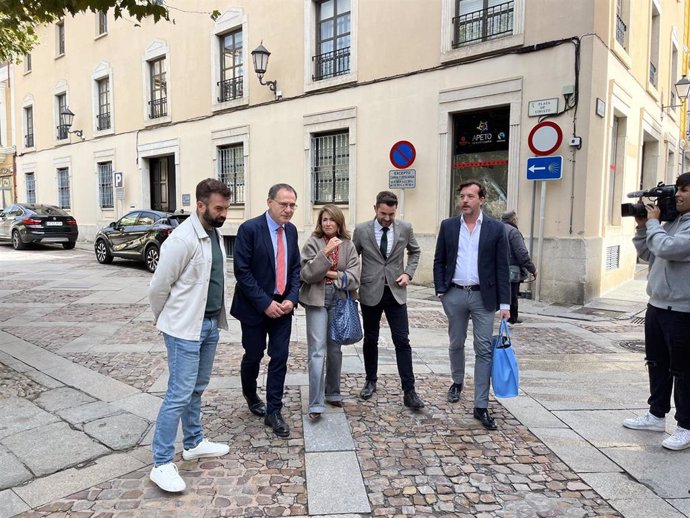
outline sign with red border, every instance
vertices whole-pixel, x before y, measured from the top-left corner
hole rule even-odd
[[[412,143],[403,140],[395,143],[391,148],[389,156],[391,162],[397,169],[407,169],[414,161],[416,157],[416,150]]]
[[[544,121],[534,126],[529,135],[528,140],[528,146],[533,153],[538,156],[546,156],[552,154],[561,146],[563,139],[563,134],[561,129],[555,122],[549,121]]]

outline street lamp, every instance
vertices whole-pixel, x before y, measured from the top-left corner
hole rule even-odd
[[[268,86],[271,91],[275,93],[275,98],[278,100],[282,98],[282,92],[277,89],[277,80],[263,82],[263,77],[267,69],[269,57],[271,53],[265,48],[261,42],[257,48],[251,52],[254,68],[261,85]]]
[[[60,113],[60,125],[62,129],[68,133],[73,133],[83,140],[84,140],[83,134],[83,130],[70,130],[72,125],[75,114],[71,111],[69,107],[65,107]]]
[[[666,109],[672,109],[677,108],[682,106],[683,102],[687,99],[690,92],[690,80],[684,74],[679,81],[674,85],[678,99],[680,100],[680,104],[670,105],[662,105],[662,111]]]

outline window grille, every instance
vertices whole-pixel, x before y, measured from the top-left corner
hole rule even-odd
[[[58,194],[58,204],[59,208],[69,209],[71,205],[70,200],[70,185],[69,172],[68,168],[57,168]]]
[[[480,42],[512,34],[513,30],[514,0],[467,13],[463,13],[463,0],[459,0],[457,7],[458,16],[453,18],[454,33],[453,46],[458,47],[464,44]]]
[[[151,119],[162,117],[167,115],[167,90],[165,57],[149,62],[150,82],[150,88],[149,115]]]
[[[36,194],[35,177],[34,173],[26,173],[25,175],[26,195],[26,199],[27,203],[36,203]]]
[[[311,148],[312,157],[313,203],[347,203],[349,198],[349,133],[340,133],[316,135],[312,137]]]
[[[316,31],[317,53],[312,59],[314,65],[313,80],[320,80],[348,73],[350,69],[351,23],[351,9],[350,0],[325,0],[319,2],[317,6],[317,24]]]
[[[102,208],[114,208],[113,195],[113,185],[112,162],[97,163],[98,172],[99,192],[99,206]]]
[[[25,131],[26,129],[25,138],[25,146],[28,148],[34,146],[34,136],[33,113],[33,106],[28,107],[24,108],[25,118]]]
[[[606,270],[614,270],[619,268],[620,245],[614,245],[606,248]]]
[[[111,125],[110,106],[109,78],[104,78],[97,81],[98,93],[98,104],[97,127],[99,131],[110,129]]]
[[[65,54],[65,33],[64,20],[62,20],[56,24],[57,38],[57,55],[59,56]]]
[[[69,126],[64,123],[62,114],[67,108],[66,94],[63,93],[56,96],[57,111],[58,115],[57,138],[59,140],[63,140],[68,138],[69,132]]]
[[[237,145],[218,147],[218,170],[219,180],[225,183],[231,189],[231,203],[236,204],[240,204],[244,203],[244,188],[245,184],[244,175],[244,161],[243,144]]]
[[[220,76],[221,80],[217,83],[218,89],[218,102],[224,102],[243,97],[243,64],[242,31],[238,30],[233,32],[219,36],[220,44]]]
[[[107,12],[103,11],[98,11],[98,34],[100,35],[104,34],[108,32],[108,27]]]

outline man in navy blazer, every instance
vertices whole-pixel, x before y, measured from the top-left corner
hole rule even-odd
[[[243,394],[252,413],[264,417],[264,423],[272,428],[278,437],[289,437],[289,427],[281,415],[282,401],[287,365],[293,311],[298,302],[300,282],[300,255],[296,228],[290,221],[296,208],[297,193],[290,185],[281,183],[270,187],[267,201],[268,209],[264,214],[246,221],[239,227],[234,250],[234,270],[236,285],[230,313],[241,322],[244,353],[241,364],[241,379]],[[266,406],[259,397],[257,391],[257,379],[265,349],[267,336],[269,361],[266,388]]]
[[[450,345],[449,349],[452,383],[447,395],[448,401],[452,403],[459,401],[464,382],[465,364],[464,344],[466,339],[469,317],[472,316],[475,357],[475,372],[474,416],[489,430],[498,429],[488,410],[489,389],[492,364],[492,338],[494,315],[498,309],[500,319],[509,317],[510,299],[509,266],[509,246],[503,224],[483,213],[481,209],[485,199],[484,185],[476,181],[468,181],[459,186],[461,215],[444,220],[441,224],[437,241],[433,268],[435,289],[448,318]]]

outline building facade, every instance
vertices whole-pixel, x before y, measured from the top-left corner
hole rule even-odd
[[[76,216],[84,239],[132,209],[193,210],[195,183],[210,176],[225,180],[233,191],[232,207],[223,231],[230,254],[239,224],[265,210],[268,187],[277,182],[291,183],[300,195],[294,221],[305,237],[313,230],[318,209],[326,202],[341,205],[350,226],[373,217],[374,195],[392,184],[400,199],[399,216],[412,222],[423,252],[415,282],[430,283],[436,233],[442,219],[455,214],[457,185],[474,177],[487,184],[487,210],[497,217],[506,209],[516,209],[538,266],[540,299],[580,304],[630,279],[634,271],[633,220],[619,216],[627,192],[675,178],[683,161],[682,114],[673,86],[686,68],[684,3],[677,0],[333,0],[234,0],[230,2],[184,0],[169,11],[175,23],[115,20],[110,13],[86,13],[40,29],[40,43],[14,71],[18,199],[58,204]],[[527,180],[527,159],[533,156],[530,140],[537,123],[553,121],[564,137],[550,152],[563,157],[561,179],[544,182]],[[257,78],[250,52],[261,44],[271,52],[266,72]],[[413,162],[392,152],[395,142],[411,142],[416,152]]]
[[[0,63],[0,210],[16,201],[15,192],[15,184],[14,161],[15,148],[13,138],[14,134],[13,129],[12,115],[13,111],[12,106],[12,93],[10,87],[10,65],[5,63]]]

